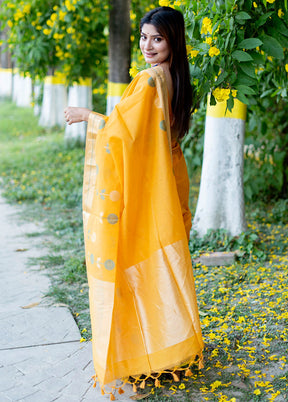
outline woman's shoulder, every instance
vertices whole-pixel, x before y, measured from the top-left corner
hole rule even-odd
[[[147,76],[148,78],[152,76],[153,77],[159,78],[163,77],[164,73],[163,68],[162,70],[161,66],[156,66],[154,67],[147,68],[143,70],[142,70],[139,72],[138,73],[133,80],[145,79]]]
[[[150,87],[155,87],[156,85],[157,76],[155,73],[154,68],[148,68],[139,72],[138,73],[131,82],[124,93],[122,99],[133,94],[134,93],[142,91],[145,87],[149,88]]]

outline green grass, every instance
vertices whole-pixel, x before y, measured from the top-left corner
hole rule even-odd
[[[205,368],[199,372],[195,367],[190,378],[183,377],[179,383],[172,382],[169,376],[163,377],[160,388],[156,388],[153,382],[148,382],[144,390],[139,390],[145,401],[218,401],[222,402],[273,401],[279,402],[288,400],[288,239],[288,214],[287,201],[283,200],[270,205],[259,203],[247,206],[248,230],[237,238],[231,238],[223,231],[210,232],[204,239],[193,238],[190,243],[191,256],[196,257],[210,250],[241,250],[239,258],[232,266],[207,267],[198,263],[194,263],[194,272],[200,316],[205,344]],[[89,316],[88,295],[82,228],[81,197],[84,152],[83,148],[66,149],[63,130],[44,130],[39,127],[31,109],[16,109],[13,103],[0,103],[0,172],[4,194],[10,202],[25,205],[25,216],[42,222],[49,240],[45,245],[50,252],[39,260],[31,260],[30,264],[40,263],[50,277],[52,285],[48,295],[58,302],[69,306],[77,321],[84,338],[90,339],[91,335]],[[191,205],[195,209],[199,182],[193,179]],[[31,236],[44,236],[42,231]]]

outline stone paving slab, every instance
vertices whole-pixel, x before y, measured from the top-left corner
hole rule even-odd
[[[1,343],[0,350],[5,348],[32,346],[53,343],[58,343],[70,341],[79,341],[80,337],[79,330],[70,312],[67,308],[61,307],[56,308],[51,306],[52,307],[35,307],[31,309],[21,309],[13,311],[0,312],[0,320],[1,324],[0,331],[0,335]]]
[[[39,232],[43,230],[40,225],[32,222],[22,222],[17,214],[24,212],[22,208],[8,205],[0,195],[0,402],[12,401],[29,402],[50,402],[54,401],[69,402],[104,402],[110,399],[108,395],[102,396],[99,387],[93,388],[93,382],[91,377],[94,373],[91,342],[80,343],[80,332],[68,308],[48,305],[43,296],[48,291],[50,284],[48,277],[40,267],[29,267],[28,260],[46,254],[45,245],[41,243],[41,237],[26,237],[27,233]],[[124,386],[125,393],[121,395],[115,394],[116,400],[131,401],[130,396],[134,395],[130,386]]]

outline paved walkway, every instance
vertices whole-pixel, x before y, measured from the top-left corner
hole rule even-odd
[[[43,271],[38,268],[29,268],[27,264],[29,258],[42,255],[46,252],[40,237],[27,237],[25,234],[42,231],[41,226],[34,223],[23,223],[16,218],[23,210],[19,207],[10,206],[0,197],[0,401],[47,402],[55,401],[68,402],[79,402],[86,401],[101,402],[109,400],[108,395],[102,396],[99,387],[93,388],[91,377],[94,373],[91,358],[91,342],[80,343],[80,332],[68,308],[48,305],[43,296],[50,286],[49,280]],[[129,397],[133,393],[129,387],[125,387],[125,393],[121,395],[115,395],[116,400],[131,401]]]

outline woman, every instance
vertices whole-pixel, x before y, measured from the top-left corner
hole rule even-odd
[[[180,12],[168,7],[159,7],[145,15],[140,24],[141,32],[140,47],[146,61],[152,67],[139,73],[127,88],[121,100],[109,117],[103,116],[85,109],[67,108],[64,113],[68,124],[84,120],[88,121],[83,192],[83,212],[85,245],[92,329],[94,364],[97,378],[102,388],[116,379],[141,378],[143,388],[146,379],[152,377],[159,386],[158,376],[168,370],[177,381],[177,371],[197,361],[201,368],[203,346],[190,256],[187,241],[191,225],[191,217],[188,205],[189,182],[185,162],[178,141],[188,130],[192,99],[184,32],[184,20]]]

